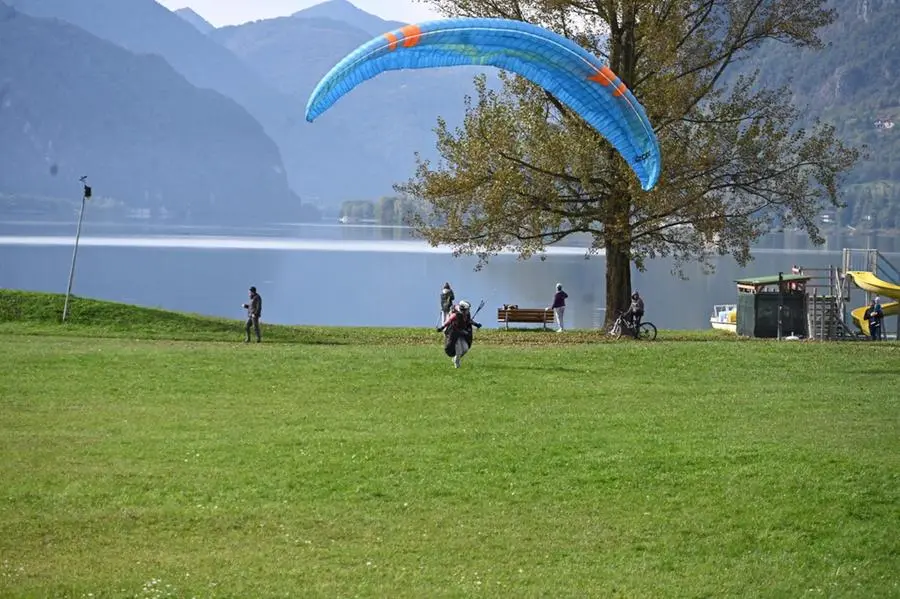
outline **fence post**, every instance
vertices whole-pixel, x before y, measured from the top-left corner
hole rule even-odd
[[[783,300],[783,272],[778,272],[778,301],[777,324],[777,338],[780,342],[782,338],[782,322]]]
[[[816,290],[815,304],[816,306],[816,317],[817,315],[816,325],[818,329],[817,334],[817,338],[821,340],[825,339],[825,313],[822,304],[818,295],[818,290]]]

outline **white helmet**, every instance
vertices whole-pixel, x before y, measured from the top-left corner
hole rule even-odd
[[[469,310],[471,306],[469,302],[465,300],[463,300],[459,302],[459,308],[464,311],[469,311]]]

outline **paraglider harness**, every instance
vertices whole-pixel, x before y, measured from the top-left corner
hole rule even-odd
[[[483,299],[475,313],[470,315],[469,311],[459,309],[459,306],[454,306],[448,319],[440,326],[435,328],[439,332],[444,332],[445,336],[444,351],[450,357],[454,357],[456,353],[456,342],[461,337],[470,348],[473,342],[473,326],[480,329],[482,325],[474,320],[474,316],[479,312],[484,305]]]

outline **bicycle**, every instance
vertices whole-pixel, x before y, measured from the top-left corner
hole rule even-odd
[[[633,331],[633,326],[631,321],[624,318],[624,314],[618,311],[617,317],[612,326],[606,334],[616,339],[620,338],[625,330]],[[657,329],[653,322],[645,321],[640,324],[637,338],[641,340],[655,340],[657,333]]]

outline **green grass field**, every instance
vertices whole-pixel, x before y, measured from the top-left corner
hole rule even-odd
[[[674,597],[899,597],[900,589],[900,344],[743,341],[718,334],[661,332],[657,342],[605,341],[597,332],[481,331],[461,370],[454,370],[435,331],[265,326],[263,344],[242,344],[242,323],[76,299],[69,324],[60,324],[61,297],[0,290],[0,399],[0,597],[392,597]]]

